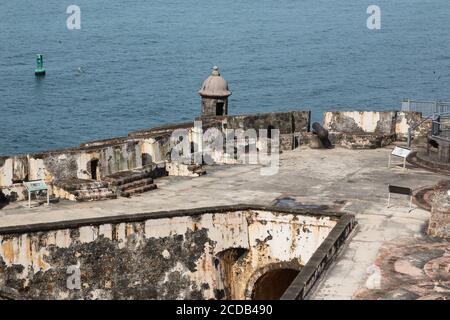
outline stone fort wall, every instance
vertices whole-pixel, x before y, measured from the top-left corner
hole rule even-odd
[[[325,248],[329,246],[340,246],[354,224],[354,217],[349,215],[314,213],[304,211],[241,205],[229,207],[200,209],[121,216],[18,227],[0,228],[0,294],[19,299],[228,299],[251,299],[254,284],[262,274],[273,269],[286,268],[300,271],[308,264],[306,277],[315,263],[322,268],[316,272],[317,277],[324,270],[319,261],[333,258],[336,253]],[[314,254],[315,260],[307,264]]]
[[[126,137],[87,142],[75,148],[23,155],[0,157],[0,201],[24,200],[27,196],[22,182],[32,180],[45,180],[50,187],[50,192],[53,193],[52,187],[55,182],[69,179],[102,180],[106,177],[125,171],[143,168],[152,172],[155,178],[168,173],[166,166],[170,161],[170,153],[175,143],[170,139],[174,130],[184,129],[190,132],[190,143],[201,143],[196,136],[193,122],[189,122],[132,132]],[[324,117],[324,127],[329,130],[331,139],[335,145],[351,148],[371,148],[382,147],[396,140],[405,140],[409,128],[420,122],[422,118],[420,113],[393,111],[353,111],[341,112],[325,112]],[[310,111],[289,111],[291,112],[267,113],[244,115],[229,115],[213,117],[201,117],[197,119],[202,121],[204,131],[210,128],[216,128],[220,133],[226,129],[261,130],[280,129],[280,150],[291,150],[303,144],[307,144],[312,135],[310,131]],[[225,154],[224,150],[216,150],[211,157],[216,163],[239,163],[234,156]],[[426,135],[425,124],[415,129],[414,136]],[[182,169],[172,170],[172,165],[170,171],[177,173],[187,171]]]

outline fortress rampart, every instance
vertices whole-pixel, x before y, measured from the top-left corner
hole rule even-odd
[[[50,191],[54,196],[66,197],[57,185],[66,186],[71,183],[77,186],[89,181],[101,181],[117,174],[130,172],[134,170],[146,172],[147,176],[154,179],[167,174],[189,174],[189,169],[170,166],[171,170],[167,168],[174,143],[170,138],[174,130],[184,129],[189,131],[190,143],[200,143],[195,136],[194,122],[171,125],[133,132],[125,137],[82,143],[80,147],[23,155],[0,157],[0,188],[4,201],[24,200],[27,195],[21,182],[32,180],[45,180],[50,186]],[[423,120],[420,113],[396,111],[341,111],[324,113],[324,127],[329,130],[332,143],[339,146],[355,149],[383,147],[397,140],[406,140],[408,129]],[[195,120],[202,121],[203,131],[213,127],[222,132],[227,129],[260,130],[278,129],[280,133],[280,150],[292,150],[302,145],[309,144],[314,135],[310,130],[310,111],[291,111],[244,115],[229,115],[200,117]],[[238,163],[225,160],[230,159],[237,160],[234,155],[226,155],[224,150],[215,150],[215,154],[210,157],[217,163]],[[427,122],[414,130],[414,136],[422,136],[426,134]],[[107,196],[108,183],[100,186],[96,194]],[[248,140],[237,143],[249,144]],[[197,169],[190,169],[191,173]],[[91,190],[95,187],[88,186]]]
[[[272,294],[281,295],[299,273],[299,281],[307,279],[308,284],[299,288],[298,283],[289,291],[297,293],[291,299],[303,298],[328,264],[334,258],[355,225],[354,216],[338,213],[322,213],[249,205],[234,206],[153,213],[43,224],[26,227],[14,227],[0,228],[0,295],[23,299],[231,299],[271,298],[271,291],[283,290]],[[285,278],[259,280],[263,275],[272,272],[285,272]]]

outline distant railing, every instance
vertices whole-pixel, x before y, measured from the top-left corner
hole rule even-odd
[[[450,139],[450,116],[446,115],[444,115],[437,117],[432,123],[432,128],[431,135],[434,137],[439,137],[448,140]]]
[[[408,147],[411,147],[412,139],[412,135],[415,130],[426,121],[431,121],[431,130],[429,134],[432,137],[438,137],[445,140],[450,141],[450,112],[442,112],[440,113],[435,113],[426,117],[423,117],[421,121],[412,126],[408,130],[408,134],[407,141]]]
[[[408,111],[421,112],[424,117],[435,114],[447,113],[450,112],[450,102],[436,101],[417,101],[408,99],[402,100],[402,111]]]

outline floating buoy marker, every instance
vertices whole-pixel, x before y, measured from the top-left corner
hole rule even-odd
[[[43,66],[43,55],[38,53],[36,61],[37,63],[37,68],[35,70],[35,75],[38,76],[44,76],[46,73],[45,68]]]

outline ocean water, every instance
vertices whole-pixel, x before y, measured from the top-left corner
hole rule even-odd
[[[200,99],[197,92],[213,65],[219,66],[233,93],[230,99],[230,114],[311,109],[315,120],[320,120],[323,111],[352,109],[379,110],[399,108],[402,98],[429,99],[450,99],[450,6],[447,0],[342,0],[258,0],[223,1],[209,0],[43,0],[37,1],[16,0],[0,2],[0,156],[76,146],[81,142],[125,135],[130,131],[170,123],[191,120],[200,113]],[[66,7],[76,3],[81,9],[81,30],[66,29]],[[381,7],[381,30],[370,30],[366,27],[367,7],[373,3]],[[34,75],[36,53],[43,53],[47,75],[44,79],[36,79]],[[81,66],[83,73],[76,72]]]

